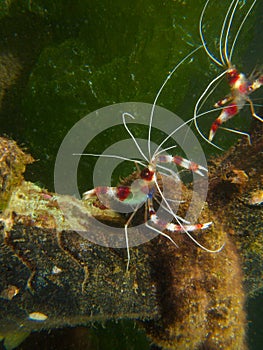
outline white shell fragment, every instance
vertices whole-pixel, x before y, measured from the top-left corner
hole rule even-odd
[[[62,272],[62,269],[56,266],[55,265],[52,269],[52,274],[58,274]]]
[[[48,316],[42,313],[38,312],[34,312],[29,314],[29,319],[35,321],[45,321],[48,317]]]

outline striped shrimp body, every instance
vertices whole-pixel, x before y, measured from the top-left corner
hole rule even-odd
[[[201,14],[199,24],[199,31],[201,40],[206,53],[213,62],[219,66],[227,69],[211,81],[198,100],[195,106],[194,113],[194,120],[196,128],[201,136],[209,143],[218,148],[212,141],[219,127],[226,130],[239,134],[247,136],[250,143],[250,138],[248,134],[240,131],[221,127],[221,125],[238,114],[243,107],[248,103],[250,106],[252,116],[261,121],[263,121],[262,117],[258,116],[255,112],[253,103],[249,96],[254,91],[261,87],[263,84],[263,76],[262,72],[253,72],[247,79],[246,75],[238,71],[231,61],[237,39],[246,20],[256,3],[256,0],[254,0],[245,15],[234,37],[230,52],[228,48],[229,44],[229,37],[234,17],[238,6],[241,0],[235,0],[231,1],[222,25],[219,42],[219,54],[220,58],[216,58],[209,49],[205,40],[203,30],[203,19],[210,0],[208,0],[205,5]],[[225,97],[213,105],[217,108],[221,109],[221,113],[213,123],[209,133],[208,139],[203,134],[198,126],[197,119],[199,110],[211,92],[209,91],[216,82],[226,74],[230,90],[230,93]]]
[[[176,242],[169,236],[168,232],[181,232],[187,235],[197,246],[206,251],[212,253],[220,251],[223,246],[216,250],[212,250],[202,245],[190,232],[206,229],[211,226],[212,222],[202,223],[192,223],[177,215],[172,208],[171,203],[176,201],[173,199],[166,198],[157,180],[159,176],[169,177],[176,181],[180,181],[177,174],[167,166],[170,164],[174,164],[200,176],[204,176],[208,171],[205,167],[187,159],[179,156],[167,154],[167,151],[177,147],[173,146],[166,148],[162,148],[167,140],[189,121],[181,125],[171,132],[158,146],[153,153],[151,149],[151,134],[155,108],[159,95],[167,82],[181,64],[195,53],[201,47],[198,47],[191,52],[178,63],[165,79],[157,94],[151,109],[148,128],[148,136],[147,140],[148,152],[148,156],[144,153],[127,124],[127,118],[135,119],[135,117],[129,113],[122,113],[122,119],[123,125],[141,156],[143,161],[136,160],[117,155],[95,154],[90,153],[80,154],[86,156],[114,158],[135,163],[138,169],[138,178],[130,185],[121,185],[116,187],[100,186],[87,191],[83,195],[84,200],[95,197],[103,199],[102,203],[109,203],[109,208],[111,201],[127,205],[133,209],[124,227],[125,239],[128,260],[127,263],[127,270],[129,269],[130,257],[129,247],[128,228],[141,205],[145,205],[145,216],[144,225],[149,229],[167,238],[177,247]],[[154,208],[154,200],[158,203],[163,210],[169,213],[173,219],[169,222],[159,218]]]
[[[114,187],[100,186],[88,191],[83,194],[83,199],[86,200],[94,197],[95,196],[103,200],[103,203],[110,203],[112,200],[135,208],[133,212],[130,216],[124,227],[128,259],[127,266],[127,271],[129,268],[130,258],[128,232],[128,227],[137,211],[141,205],[145,204],[150,223],[148,222],[145,216],[145,226],[150,229],[167,238],[177,247],[177,245],[171,237],[162,231],[186,233],[188,237],[196,243],[202,249],[209,252],[216,252],[222,249],[222,247],[216,251],[208,249],[200,244],[189,232],[207,229],[213,222],[192,224],[174,213],[169,203],[169,200],[164,197],[157,180],[158,172],[157,168],[159,163],[173,163],[202,176],[207,172],[206,168],[184,158],[177,156],[161,155],[156,158],[154,162],[143,168],[139,173],[139,179],[134,182],[131,186],[120,186]],[[158,217],[154,208],[154,199],[157,200],[156,196],[161,197],[162,201],[161,205],[163,209],[171,213],[176,222],[177,223],[165,222]]]

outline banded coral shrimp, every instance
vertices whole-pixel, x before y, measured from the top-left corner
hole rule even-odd
[[[181,156],[166,154],[179,145],[168,146],[170,147],[164,147],[165,143],[187,125],[192,120],[184,122],[174,129],[174,120],[173,127],[166,133],[167,135],[152,152],[152,136],[153,122],[157,107],[157,101],[163,89],[176,70],[201,47],[198,47],[192,51],[179,62],[167,76],[157,93],[150,111],[150,116],[147,117],[148,123],[148,136],[146,142],[147,151],[144,151],[140,143],[136,138],[127,123],[127,117],[131,121],[136,122],[134,115],[126,111],[121,113],[123,125],[125,129],[140,155],[142,160],[129,158],[122,155],[114,154],[76,153],[73,155],[115,159],[135,163],[137,167],[137,176],[135,180],[132,184],[123,184],[116,187],[108,186],[98,186],[83,193],[83,200],[88,200],[97,197],[102,204],[101,208],[108,208],[117,203],[125,206],[131,209],[131,213],[124,226],[125,242],[127,253],[127,265],[126,270],[129,271],[130,257],[130,253],[129,249],[130,245],[128,230],[140,207],[145,206],[144,225],[147,229],[163,236],[169,240],[177,247],[179,247],[171,236],[163,231],[172,233],[177,232],[185,233],[197,246],[207,252],[212,253],[218,252],[222,249],[223,245],[214,250],[206,247],[199,242],[190,232],[207,229],[211,226],[212,222],[200,223],[193,224],[187,219],[177,215],[173,207],[173,203],[180,204],[180,200],[174,200],[165,195],[159,183],[159,177],[168,178],[172,178],[179,187],[180,182],[179,175],[168,166],[172,164],[190,171],[194,175],[205,176],[208,169],[204,166]],[[163,212],[168,213],[172,218],[167,221],[160,217],[155,209],[155,203],[157,203]]]
[[[207,0],[203,8],[199,21],[199,33],[205,51],[208,57],[218,66],[226,69],[213,79],[207,86],[196,102],[194,110],[194,123],[197,130],[201,137],[218,149],[223,149],[213,143],[212,141],[218,129],[219,128],[242,135],[247,136],[250,144],[250,135],[244,132],[232,129],[222,127],[221,125],[238,114],[247,103],[250,107],[251,113],[253,117],[262,122],[263,118],[256,114],[253,103],[249,96],[253,92],[258,89],[263,85],[263,74],[262,69],[253,71],[247,78],[245,74],[238,71],[232,62],[232,58],[237,40],[242,29],[248,17],[251,13],[256,3],[256,0],[252,2],[245,14],[233,38],[230,49],[229,44],[233,23],[239,4],[242,3],[240,7],[246,6],[244,2],[239,0],[232,0],[228,8],[222,24],[219,39],[219,57],[216,57],[209,48],[206,42],[203,29],[204,15],[211,0]],[[227,78],[230,90],[230,93],[214,104],[215,110],[220,110],[220,114],[212,124],[210,129],[208,139],[201,131],[197,120],[201,108],[207,99],[217,86],[216,84],[224,75]],[[208,113],[213,112],[213,110],[206,112]]]

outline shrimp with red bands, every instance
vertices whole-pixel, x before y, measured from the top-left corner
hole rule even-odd
[[[220,149],[220,147],[216,146],[212,141],[219,127],[230,119],[237,115],[246,104],[250,104],[251,115],[262,122],[263,121],[262,117],[258,116],[255,112],[253,103],[249,96],[253,92],[263,85],[263,75],[262,71],[252,73],[248,78],[242,73],[238,71],[231,61],[235,45],[241,30],[246,20],[256,3],[256,0],[254,0],[243,18],[234,38],[230,52],[228,52],[230,30],[232,26],[234,17],[240,0],[235,0],[231,1],[222,25],[219,42],[219,51],[220,59],[215,57],[208,48],[208,47],[205,41],[203,30],[203,19],[210,0],[208,0],[205,5],[202,11],[199,23],[199,31],[202,43],[206,53],[212,61],[222,68],[226,67],[225,71],[215,78],[209,84],[196,103],[194,111],[194,120],[196,128],[201,136],[209,143]],[[223,75],[226,75],[230,89],[230,93],[225,97],[213,105],[216,108],[222,108],[221,112],[217,119],[212,124],[209,134],[208,139],[204,136],[199,127],[196,119],[200,116],[199,111],[199,107],[206,100],[206,95],[215,82],[219,80]],[[250,139],[249,135],[243,132],[226,128],[223,129],[247,136],[250,143]]]
[[[148,150],[148,155],[145,154],[127,124],[127,118],[135,119],[135,117],[129,113],[122,113],[122,117],[123,125],[143,159],[143,161],[136,160],[117,155],[95,154],[91,153],[77,154],[87,156],[113,158],[136,163],[138,171],[138,175],[135,181],[130,185],[121,185],[116,187],[102,186],[86,191],[83,195],[84,200],[96,197],[104,203],[105,207],[109,207],[112,201],[126,205],[133,208],[132,213],[124,226],[125,239],[126,243],[128,261],[127,262],[127,271],[129,268],[130,258],[129,245],[128,228],[141,205],[145,205],[145,212],[144,225],[149,229],[167,238],[177,247],[177,244],[167,232],[182,232],[199,247],[209,253],[215,253],[221,251],[224,245],[221,245],[218,249],[212,250],[202,245],[190,232],[207,229],[211,226],[212,222],[200,223],[191,223],[175,213],[171,205],[172,202],[180,202],[170,198],[166,198],[158,182],[158,177],[162,176],[171,178],[178,183],[180,180],[176,173],[166,165],[170,164],[174,164],[200,176],[206,175],[207,171],[205,167],[185,158],[175,155],[163,154],[177,145],[166,148],[162,148],[165,142],[176,132],[192,120],[192,119],[184,123],[171,132],[158,146],[153,153],[151,147],[151,135],[154,113],[158,97],[166,84],[176,70],[184,61],[192,56],[201,47],[198,47],[181,60],[167,76],[157,94],[152,106],[149,120],[147,144]],[[154,200],[159,204],[161,208],[172,216],[172,222],[166,221],[158,217],[154,207]]]
[[[147,167],[140,171],[139,176],[139,180],[136,180],[135,186],[125,186],[109,187],[105,186],[97,187],[91,190],[87,191],[83,194],[83,199],[86,200],[96,196],[100,199],[103,199],[103,203],[108,203],[112,200],[135,207],[135,209],[129,218],[124,227],[127,249],[128,262],[127,263],[127,271],[129,267],[130,259],[128,233],[128,227],[137,211],[140,206],[145,203],[148,214],[149,215],[150,223],[147,222],[147,218],[145,218],[145,226],[167,238],[177,247],[179,247],[169,235],[163,232],[165,230],[171,232],[179,232],[186,233],[190,239],[202,249],[209,252],[216,252],[221,250],[223,248],[214,251],[207,248],[200,244],[189,232],[206,229],[210,227],[212,222],[192,224],[174,213],[169,203],[169,200],[164,197],[161,189],[157,181],[157,177],[158,173],[157,168],[159,163],[174,163],[182,167],[202,176],[207,172],[206,168],[182,157],[174,156],[159,155],[151,160]],[[163,208],[172,214],[177,223],[172,223],[162,220],[158,217],[154,208],[153,199],[154,201],[156,195],[160,196],[164,203],[164,207]]]

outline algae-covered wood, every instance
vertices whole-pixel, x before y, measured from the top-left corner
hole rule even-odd
[[[154,239],[146,244],[131,249],[131,269],[126,273],[126,249],[113,249],[94,244],[72,229],[71,222],[89,229],[89,217],[93,216],[109,224],[123,226],[124,217],[110,210],[100,209],[91,202],[86,203],[69,196],[50,193],[23,179],[24,164],[33,160],[25,155],[20,158],[21,165],[18,172],[12,171],[15,157],[24,153],[11,141],[1,138],[1,174],[5,174],[2,183],[10,183],[6,191],[2,185],[2,196],[5,205],[1,215],[1,284],[0,288],[1,308],[1,335],[7,343],[14,334],[26,335],[33,330],[76,325],[111,319],[130,318],[144,321],[147,334],[155,343],[167,348],[195,348],[201,344],[205,346],[221,346],[227,349],[234,349],[233,336],[235,344],[239,344],[239,349],[245,349],[245,331],[246,325],[244,309],[245,296],[242,285],[245,280],[246,292],[251,294],[262,287],[260,267],[262,263],[262,207],[261,202],[251,202],[256,191],[262,190],[262,164],[259,159],[262,148],[262,126],[257,123],[252,138],[252,146],[248,146],[245,140],[228,151],[223,157],[211,160],[210,170],[210,186],[208,196],[208,205],[203,210],[200,221],[214,221],[213,228],[197,236],[202,244],[215,248],[225,242],[223,250],[216,254],[210,254],[201,250],[181,234],[172,235],[180,247],[178,249],[163,237]],[[184,188],[184,198],[191,196],[191,189]],[[63,213],[58,203],[63,203]],[[176,195],[171,188],[171,196]],[[256,267],[253,261],[254,257],[257,262]]]

